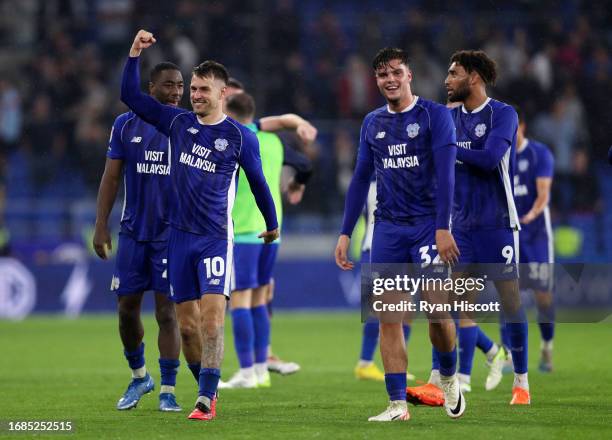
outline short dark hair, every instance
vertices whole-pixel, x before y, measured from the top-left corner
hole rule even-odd
[[[451,64],[455,62],[460,65],[469,73],[476,72],[481,78],[486,85],[494,85],[497,78],[497,65],[483,50],[461,50],[456,52],[451,56],[450,61]]]
[[[229,79],[229,75],[227,69],[221,64],[215,61],[207,60],[194,67],[192,73],[197,76],[201,78],[212,76],[213,78],[222,80],[226,85]]]
[[[374,58],[372,62],[372,66],[375,71],[380,68],[388,65],[390,61],[395,60],[401,60],[399,61],[407,66],[409,62],[408,55],[403,49],[397,48],[385,47],[378,52]]]
[[[241,90],[245,90],[245,88],[242,82],[237,79],[233,77],[229,77],[227,82],[227,86],[230,87]]]
[[[155,83],[159,77],[162,72],[168,70],[175,70],[180,72],[180,68],[175,64],[171,62],[160,62],[153,67],[150,72],[149,78],[150,82]]]
[[[237,119],[247,119],[253,117],[255,113],[255,102],[253,97],[249,93],[243,92],[245,93],[237,93],[230,96],[226,99],[225,108],[228,113],[232,113]]]

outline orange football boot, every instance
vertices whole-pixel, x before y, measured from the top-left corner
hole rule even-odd
[[[512,405],[530,405],[530,395],[529,391],[523,388],[519,387],[513,387],[512,394],[512,399],[510,403]]]
[[[211,407],[209,408],[203,403],[199,401],[197,402],[194,410],[189,414],[188,419],[197,420],[208,421],[214,419],[216,416],[216,409],[217,397],[211,401]]]
[[[443,406],[445,401],[443,390],[437,386],[431,383],[428,383],[424,385],[413,387],[407,387],[406,392],[407,396],[406,400],[414,405],[419,405],[421,404],[429,406]]]

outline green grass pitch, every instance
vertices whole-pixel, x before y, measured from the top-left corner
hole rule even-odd
[[[529,407],[509,407],[511,377],[506,376],[496,391],[484,392],[485,367],[483,354],[476,354],[472,383],[473,392],[467,395],[467,411],[460,420],[449,420],[442,408],[410,407],[411,421],[380,424],[368,423],[366,419],[387,407],[384,383],[360,382],[353,378],[353,369],[359,352],[361,327],[357,313],[296,314],[278,313],[273,320],[273,346],[278,355],[301,363],[303,369],[296,375],[284,377],[274,375],[271,389],[258,390],[227,390],[221,394],[217,419],[209,424],[185,419],[196,398],[197,386],[183,360],[177,382],[177,399],[184,409],[182,413],[160,413],[157,409],[159,374],[156,347],[156,326],[150,315],[145,320],[147,366],[156,381],[156,391],[143,397],[137,409],[124,412],[115,411],[115,404],[127,385],[130,374],[122,354],[114,315],[87,316],[76,320],[49,317],[35,317],[22,322],[0,322],[0,421],[21,420],[72,420],[76,433],[39,435],[43,438],[141,439],[220,438],[226,439],[328,438],[445,438],[494,439],[611,438],[612,404],[610,397],[612,354],[609,345],[612,326],[608,324],[562,324],[557,326],[555,346],[555,371],[547,376],[537,371],[539,337],[536,326],[530,327],[530,378],[533,404]],[[428,376],[430,352],[425,323],[419,321],[414,327],[409,347],[409,370],[424,380]],[[228,323],[223,378],[227,379],[237,366]],[[8,435],[5,429],[0,438],[30,438],[32,433]],[[497,336],[497,326],[488,323],[484,329]]]

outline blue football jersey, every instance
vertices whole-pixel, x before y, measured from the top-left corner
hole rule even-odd
[[[117,117],[112,128],[107,155],[111,159],[119,159],[123,161],[124,183],[124,200],[121,218],[121,232],[129,235],[137,241],[163,241],[167,240],[168,217],[167,206],[170,188],[168,157],[168,138],[157,130],[154,126],[144,121],[132,112],[128,112]]]
[[[529,139],[525,139],[524,144],[519,147],[517,151],[517,169],[514,178],[514,193],[517,210],[519,217],[521,217],[528,213],[532,207],[537,197],[537,193],[536,178],[552,178],[554,167],[554,160],[551,152],[547,146],[539,142]],[[522,226],[521,238],[542,238],[547,236],[550,232],[550,217],[548,205],[542,214],[530,223]]]
[[[384,106],[368,114],[364,120],[361,132],[358,159],[375,170],[376,182],[376,205],[375,218],[393,222],[399,224],[413,224],[428,220],[436,221],[437,209],[437,180],[434,162],[434,152],[441,148],[455,149],[455,134],[450,112],[442,105],[415,96],[411,105],[400,113],[392,112]],[[440,227],[448,227],[450,211],[440,223]]]
[[[452,223],[453,228],[466,230],[475,229],[492,229],[507,228],[520,229],[513,193],[513,180],[515,160],[516,138],[518,119],[516,112],[511,106],[488,97],[485,103],[470,113],[462,105],[451,110],[456,129],[456,135],[458,150],[458,157],[455,173],[455,193]],[[477,151],[484,151],[485,147],[500,154],[501,159],[491,170],[459,161],[459,152],[462,148]]]

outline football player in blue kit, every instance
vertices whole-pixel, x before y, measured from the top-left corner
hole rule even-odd
[[[449,229],[454,190],[454,176],[456,148],[455,131],[449,110],[443,106],[413,95],[411,89],[412,74],[409,68],[407,55],[402,49],[384,48],[373,59],[376,84],[388,104],[367,114],[362,125],[356,168],[346,197],[343,225],[335,252],[336,263],[342,270],[350,270],[355,265],[347,259],[350,236],[365,204],[372,176],[376,174],[377,200],[371,254],[371,263],[384,265],[414,263],[428,270],[445,272],[444,267],[433,263],[437,260],[447,263],[454,263],[458,257],[458,249]],[[406,400],[406,380],[407,358],[401,319],[391,321],[380,318],[380,347],[385,373],[385,382],[390,402],[387,409],[368,421],[383,422],[409,419]],[[447,415],[454,418],[461,416],[465,409],[465,399],[461,393],[455,372],[456,358],[454,323],[449,319],[431,319],[430,324],[430,339],[439,352]]]
[[[216,417],[217,390],[223,353],[224,321],[232,268],[233,228],[231,213],[236,191],[238,168],[243,169],[267,228],[259,235],[267,244],[278,238],[278,224],[273,200],[262,171],[257,138],[248,128],[226,116],[222,109],[228,74],[224,66],[214,61],[205,61],[194,68],[190,86],[190,99],[193,111],[182,110],[161,104],[139,90],[139,58],[141,51],[157,42],[150,32],[141,29],[135,37],[123,73],[121,88],[121,100],[135,113],[168,136],[168,161],[171,183],[169,208],[168,275],[171,299],[176,303],[176,310],[186,361],[191,364],[200,357],[199,390],[195,408],[188,418],[199,420],[212,420]]]
[[[132,379],[125,393],[117,404],[117,409],[124,410],[136,407],[142,395],[153,390],[154,383],[145,366],[143,337],[144,330],[140,316],[143,292],[149,290],[155,291],[155,315],[159,327],[158,342],[160,354],[161,386],[159,409],[163,411],[180,411],[174,392],[180,352],[180,339],[174,305],[170,299],[168,281],[166,276],[168,225],[167,209],[170,181],[167,160],[168,137],[132,112],[128,112],[117,117],[112,127],[105,168],[98,193],[95,232],[93,239],[94,249],[100,258],[107,259],[111,250],[111,238],[108,225],[108,219],[116,198],[122,175],[124,182],[124,201],[117,254],[111,288],[117,295],[118,301],[119,332],[124,348],[124,354],[132,371]],[[178,66],[165,62],[156,65],[150,73],[149,94],[163,104],[177,107],[183,95],[183,79]]]
[[[536,301],[541,339],[539,370],[545,372],[551,372],[555,313],[552,293],[554,252],[553,237],[549,208],[549,204],[554,168],[554,159],[550,150],[546,145],[525,136],[526,124],[523,113],[519,109],[519,126],[517,136],[517,169],[514,180],[514,194],[518,213],[522,227],[520,237],[521,288],[533,290]]]
[[[513,194],[513,183],[518,117],[513,107],[487,96],[486,86],[494,83],[497,75],[496,64],[483,51],[463,50],[452,54],[445,84],[449,101],[464,103],[451,110],[456,129],[457,141],[457,155],[455,197],[452,224],[452,230],[461,253],[458,264],[454,269],[454,276],[479,275],[494,281],[507,321],[505,325],[508,332],[515,374],[511,403],[522,405],[531,403],[527,373],[527,323],[520,300],[518,280],[518,233],[520,226]],[[467,338],[465,328],[472,327],[471,335],[477,335],[475,322],[468,316],[463,315],[460,321],[459,339],[462,352],[471,361],[477,337]],[[439,359],[434,349],[432,371],[428,385],[408,389],[408,396],[417,401],[422,400],[421,391],[427,387],[435,389]],[[497,346],[497,353],[490,353],[494,358],[502,349]]]

